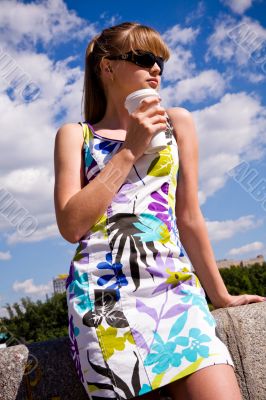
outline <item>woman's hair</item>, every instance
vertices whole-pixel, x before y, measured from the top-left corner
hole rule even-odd
[[[107,104],[107,102],[103,86],[100,76],[100,63],[102,59],[112,55],[118,55],[130,51],[141,50],[153,52],[156,56],[160,56],[167,61],[170,57],[170,50],[157,31],[150,27],[132,22],[125,22],[118,25],[107,28],[93,38],[89,43],[86,50],[85,61],[85,68],[83,92],[83,109],[85,120],[93,124],[99,122],[104,116]]]

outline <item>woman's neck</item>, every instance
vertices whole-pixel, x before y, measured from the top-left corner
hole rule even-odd
[[[124,105],[125,100],[125,96],[120,95],[120,96],[116,93],[111,93],[107,98],[107,105],[106,110],[104,116],[101,121],[98,122],[98,125],[108,129],[127,130],[129,119],[129,115],[127,110]]]

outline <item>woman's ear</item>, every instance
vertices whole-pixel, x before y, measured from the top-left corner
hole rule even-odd
[[[109,60],[103,58],[100,62],[100,65],[101,71],[110,72],[111,67],[110,62]]]
[[[109,81],[111,80],[113,83],[114,79],[114,75],[112,66],[109,60],[107,59],[102,59],[100,63],[102,77]]]

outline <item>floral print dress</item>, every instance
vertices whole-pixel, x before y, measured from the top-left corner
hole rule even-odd
[[[212,364],[228,364],[235,367],[228,349],[218,336],[215,320],[208,308],[205,292],[189,260],[184,253],[175,216],[175,196],[179,167],[178,149],[169,118],[166,133],[168,144],[164,150],[151,154],[143,154],[133,166],[127,178],[116,193],[106,211],[80,240],[70,265],[66,287],[69,321],[69,333],[72,357],[79,377],[90,399],[130,399],[154,390]],[[92,181],[122,145],[123,141],[105,138],[95,133],[91,124],[79,122],[83,129],[83,151],[86,183]],[[88,203],[98,200],[95,192],[95,198],[88,199]],[[119,170],[112,173],[119,174]]]

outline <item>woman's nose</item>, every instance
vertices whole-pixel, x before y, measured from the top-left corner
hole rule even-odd
[[[159,74],[161,70],[158,64],[155,62],[153,66],[151,67],[151,71],[155,72],[156,70],[158,73]]]

